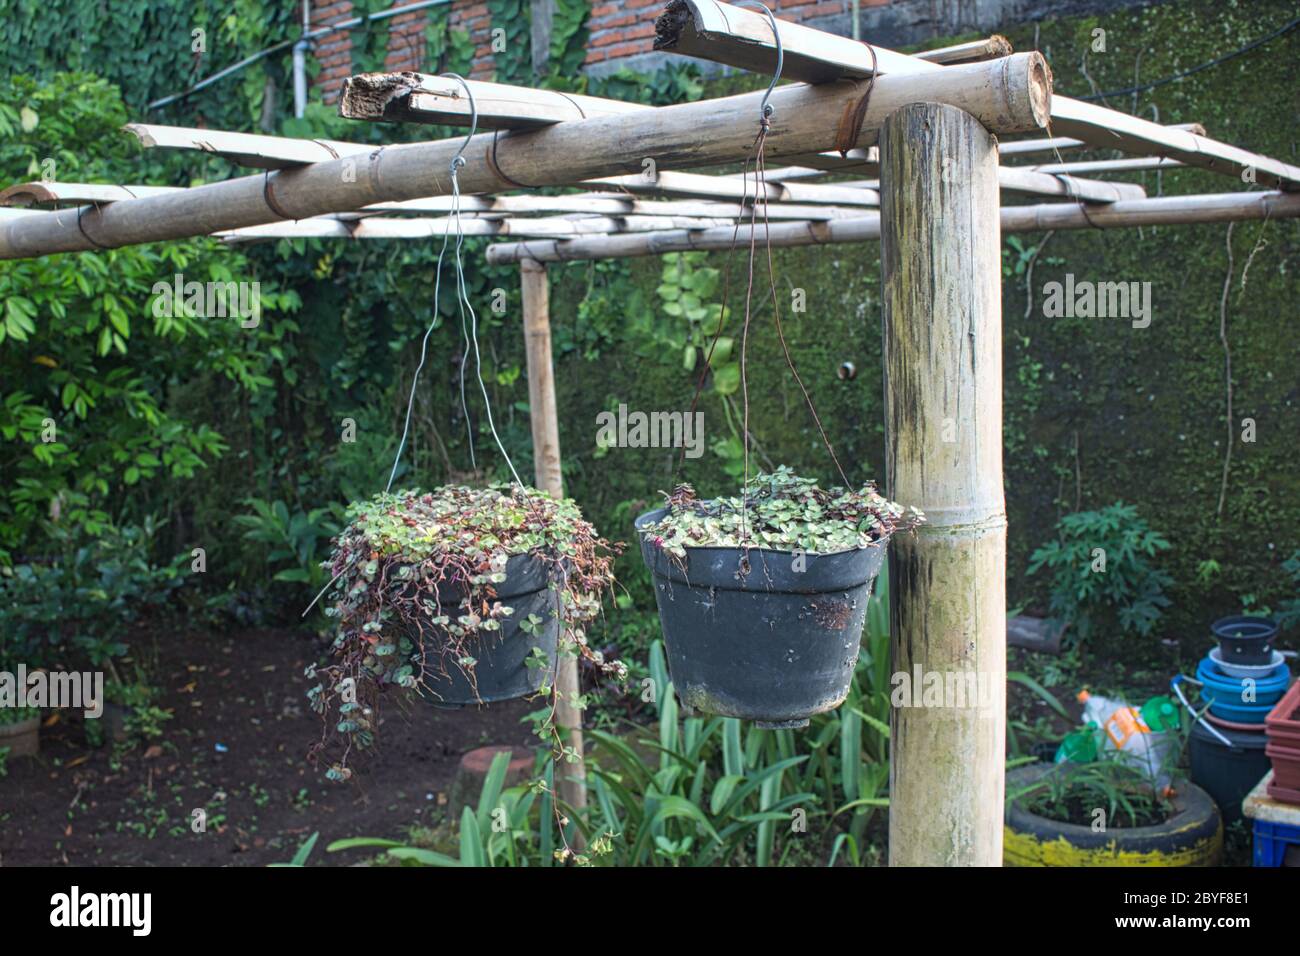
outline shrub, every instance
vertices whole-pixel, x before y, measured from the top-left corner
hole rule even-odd
[[[149,519],[139,526],[104,525],[92,539],[75,529],[54,525],[48,533],[60,550],[48,559],[0,569],[0,662],[24,663],[30,666],[48,666],[68,657],[88,661],[92,667],[111,666],[112,660],[127,653],[126,637],[132,624],[151,608],[161,607],[184,582],[185,555],[179,555],[167,564],[154,564],[149,553],[158,525]]]
[[[1134,506],[1118,502],[1100,510],[1067,514],[1057,524],[1058,538],[1033,551],[1028,570],[1030,576],[1045,568],[1052,572],[1050,610],[1056,622],[1071,626],[1075,642],[1086,641],[1099,627],[1116,628],[1124,635],[1150,636],[1169,602],[1163,591],[1173,580],[1167,573],[1155,567],[1151,559],[1171,545],[1164,536],[1147,525]]]

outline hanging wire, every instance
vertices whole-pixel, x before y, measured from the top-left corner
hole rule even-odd
[[[445,73],[440,78],[454,79],[464,87],[470,105],[471,115],[470,132],[449,164],[452,201],[436,266],[433,312],[433,318],[422,339],[420,359],[414,375],[408,399],[403,430],[385,491],[390,492],[409,433],[414,401],[420,375],[427,357],[427,342],[438,321],[438,301],[441,279],[441,271],[453,224],[456,232],[454,255],[458,309],[460,315],[465,353],[460,364],[460,398],[469,433],[469,449],[472,468],[477,469],[474,453],[473,433],[465,393],[465,366],[472,348],[476,364],[476,375],[484,398],[489,429],[516,482],[522,486],[522,481],[494,426],[488,394],[482,377],[481,358],[477,337],[477,317],[468,296],[462,258],[462,250],[465,237],[461,213],[461,196],[458,171],[467,164],[463,154],[477,131],[478,113],[472,90],[462,76],[454,73]]]
[[[749,7],[759,9],[767,16],[773,36],[776,52],[776,64],[773,76],[760,105],[760,120],[770,119],[774,112],[774,108],[769,104],[769,99],[783,72],[783,46],[778,32],[776,20],[771,10],[758,0],[739,0],[734,5],[740,7]]]

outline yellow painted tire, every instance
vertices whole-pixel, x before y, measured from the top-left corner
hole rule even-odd
[[[1057,822],[1027,811],[1023,798],[1007,805],[1004,820],[1004,866],[1095,867],[1189,867],[1217,865],[1222,853],[1222,824],[1219,810],[1206,791],[1186,781],[1180,783],[1174,799],[1175,814],[1163,824],[1146,827],[1111,827],[1105,832],[1095,832],[1089,827]],[[1026,787],[1054,769],[1054,765],[1041,763],[1016,769],[1007,774],[1008,792]]]

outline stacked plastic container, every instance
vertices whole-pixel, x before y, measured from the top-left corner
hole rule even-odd
[[[1267,788],[1270,796],[1280,801],[1300,804],[1300,682],[1297,682],[1277,703],[1265,720],[1268,741],[1265,751],[1273,767],[1273,778]]]
[[[1271,619],[1251,616],[1236,616],[1217,620],[1211,628],[1219,643],[1200,663],[1196,677],[1202,684],[1201,697],[1210,703],[1208,720],[1225,728],[1265,735],[1265,752],[1275,772],[1268,788],[1269,795],[1278,800],[1300,804],[1300,683],[1293,687],[1282,654],[1272,646],[1278,628]]]

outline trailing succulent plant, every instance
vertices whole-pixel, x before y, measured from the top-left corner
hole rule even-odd
[[[838,487],[822,490],[813,479],[799,477],[783,465],[774,472],[758,474],[745,485],[740,496],[701,500],[689,484],[678,485],[666,499],[667,512],[658,521],[642,529],[652,543],[680,559],[690,547],[756,548],[826,554],[880,545],[897,532],[914,529],[925,520],[921,511],[888,501],[869,483],[857,492]]]
[[[484,490],[449,485],[430,492],[385,493],[349,506],[347,525],[333,541],[333,552],[324,566],[333,577],[326,614],[338,619],[331,664],[306,670],[315,683],[307,693],[313,708],[325,718],[325,736],[313,750],[314,757],[331,742],[341,742],[343,752],[326,773],[330,779],[345,780],[352,774],[346,761],[354,746],[362,750],[373,742],[378,721],[379,691],[392,686],[422,691],[427,678],[448,675],[457,667],[471,685],[480,642],[498,631],[515,610],[498,600],[496,587],[506,580],[506,563],[512,556],[528,554],[545,564],[550,587],[559,593],[562,651],[577,652],[618,681],[627,677],[624,665],[588,648],[584,625],[600,612],[602,593],[612,586],[616,547],[601,538],[572,501],[518,486],[495,485]],[[538,730],[559,745],[553,708]],[[544,623],[531,617],[519,626],[532,634]],[[553,680],[541,689],[554,695]]]

